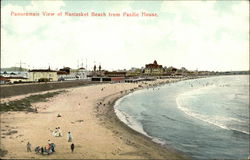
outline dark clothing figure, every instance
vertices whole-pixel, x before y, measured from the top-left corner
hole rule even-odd
[[[35,149],[35,153],[39,153],[41,149],[40,146],[37,146]]]
[[[42,146],[41,148],[41,154],[45,153],[44,152],[44,148]]]
[[[71,147],[71,151],[73,154],[74,150],[74,144],[72,143],[70,147]]]
[[[54,152],[55,152],[55,144],[53,143],[51,143],[50,148],[51,146],[51,151]]]

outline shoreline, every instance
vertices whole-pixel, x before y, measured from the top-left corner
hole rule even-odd
[[[174,95],[177,95],[176,100],[180,94],[185,94],[189,92],[194,92],[197,90],[203,90],[205,87],[206,89],[212,86],[213,90],[218,90],[213,88],[213,87],[217,87],[219,92],[220,89],[218,88],[225,87],[233,86],[236,84],[232,83],[231,84],[226,81],[219,79],[216,79],[216,82],[214,79],[207,79],[204,81],[199,81],[201,82],[194,80],[197,82],[192,84],[191,82],[189,83],[189,80],[188,82],[186,82],[192,85],[192,87],[189,87],[189,90],[187,86],[188,84],[185,84],[187,89],[180,90],[182,92],[175,92],[178,93]],[[246,136],[250,133],[245,130],[240,130],[234,129],[238,127],[232,128],[228,128],[225,126],[223,126],[223,123],[219,124],[218,124],[213,121],[206,121],[211,119],[201,119],[204,117],[198,117],[198,118],[185,112],[184,110],[180,109],[183,112],[189,117],[191,116],[193,118],[199,121],[202,121],[202,123],[209,123],[206,125],[213,125],[208,128],[212,127],[217,129],[216,130],[217,132],[218,128],[219,128],[228,133],[232,132],[232,134],[240,134],[240,136],[245,137],[247,140]],[[126,121],[127,117],[134,115],[136,118],[136,115],[140,115],[140,111],[143,111],[141,110],[135,109],[134,112],[131,111],[130,108],[133,110],[132,108],[136,108],[137,105],[133,105],[134,103],[129,103],[128,105],[122,105],[121,112],[123,111],[125,112],[124,116],[120,116],[120,114],[117,114],[118,117],[120,117],[120,120],[124,121],[125,124],[136,130],[140,133],[144,134],[140,129],[141,128],[140,125],[138,130],[138,127],[132,127],[134,126],[131,125],[135,124],[135,126],[136,126],[136,123],[133,123],[133,117],[131,121],[129,120]],[[178,144],[182,144],[185,140],[187,138],[182,138],[186,136],[182,134],[184,136],[179,135],[177,136],[181,139],[177,141]],[[190,152],[195,154],[193,155],[197,155],[201,154],[201,152],[190,150],[187,149],[182,151],[187,151],[188,153]],[[126,99],[125,102],[127,104],[126,102],[134,101],[132,100],[138,100],[134,102],[140,102],[138,99],[141,100],[141,95],[140,98],[135,99],[125,98]],[[243,156],[237,153],[235,155],[240,156],[237,158],[243,158],[248,156]],[[214,157],[213,156],[209,155],[207,155],[204,153],[202,153],[205,159],[206,157],[207,156],[211,156],[210,158]],[[151,115],[150,120],[153,115],[148,112],[146,112],[145,115]],[[169,123],[171,124],[165,125],[165,127],[170,126],[172,126],[173,123]],[[164,116],[165,115],[171,116],[167,113],[169,112],[164,112]],[[203,137],[202,140],[200,137],[200,141],[204,140],[207,137]],[[224,150],[218,147],[221,147],[219,146],[215,146],[219,148],[217,149],[220,150]],[[147,101],[143,102],[145,105],[149,101],[145,100]],[[143,117],[143,120],[148,120],[145,117]],[[166,132],[171,132],[171,129],[168,130],[170,131],[166,130]],[[147,126],[147,130],[150,126],[154,127],[151,125]],[[216,133],[213,129],[212,131],[211,129],[212,133]],[[179,109],[179,105],[177,101],[177,106]],[[177,90],[180,88],[180,87],[176,88],[174,89]],[[215,152],[217,155],[219,157],[218,155],[221,154]],[[207,87],[206,83],[207,84],[210,83]],[[155,124],[156,123],[158,121],[154,121]],[[128,110],[127,107],[125,106],[129,106]],[[246,144],[242,142],[242,144],[243,144],[245,145]],[[145,135],[147,135],[147,133],[146,131]],[[246,94],[241,94],[244,95],[248,95]],[[130,115],[130,113],[133,113],[133,114]],[[183,119],[179,120],[182,121],[183,121]],[[236,78],[238,81],[236,82],[240,81]],[[201,93],[199,92],[199,94],[203,94]],[[153,136],[155,132],[153,132]],[[193,144],[191,145],[195,145],[197,144]],[[202,147],[204,146],[200,146],[198,147]],[[231,156],[233,155],[231,152]],[[185,88],[184,86],[181,87]],[[133,95],[132,93],[131,98]],[[167,137],[162,136],[165,138]],[[227,80],[229,80],[228,77]],[[166,106],[168,106],[167,103]],[[140,120],[142,120],[141,117]],[[204,134],[205,136],[207,135],[205,134]],[[210,149],[209,146],[208,149]],[[194,84],[194,89],[193,87]],[[234,94],[237,95],[239,94]],[[175,118],[177,119],[176,116]],[[163,135],[165,134],[160,134]],[[196,158],[198,157],[193,157]],[[216,78],[218,78],[217,76]],[[118,105],[119,106],[119,102]],[[116,108],[115,106],[114,108]],[[117,108],[119,109],[119,107]],[[145,109],[144,107],[143,109]],[[151,109],[150,111],[152,111]],[[158,133],[160,133],[159,131]],[[163,133],[165,133],[164,131]],[[172,133],[174,133],[173,131]],[[183,133],[185,133],[184,131]],[[191,137],[190,139],[192,139]],[[212,148],[211,150],[213,150]],[[218,83],[217,81],[218,80]],[[136,104],[138,103],[135,103]],[[140,104],[139,105],[140,107]],[[243,124],[243,121],[242,122]],[[239,132],[241,133],[238,133]],[[204,152],[204,149],[203,150]]]
[[[133,137],[136,142],[133,142],[130,144],[130,142],[124,142],[135,146],[136,146],[138,142],[142,144],[139,145],[151,146],[153,151],[157,152],[157,154],[161,155],[163,159],[190,159],[190,157],[189,157],[182,152],[168,146],[164,146],[159,143],[156,142],[151,138],[133,129],[120,120],[117,116],[115,112],[114,106],[117,101],[118,100],[123,97],[131,93],[133,92],[131,92],[120,95],[112,96],[103,97],[104,102],[106,98],[107,99],[112,101],[111,102],[109,106],[110,107],[106,109],[104,113],[100,113],[98,114],[97,112],[97,117],[100,118],[100,117],[105,118],[105,121],[110,121],[110,123],[115,125],[116,129],[115,128],[113,132],[117,134],[121,134],[121,133],[116,131],[119,128],[120,131],[124,131],[128,133],[124,133],[122,134],[126,134],[129,136]],[[143,153],[146,159],[153,159],[155,158],[145,152]],[[106,125],[107,128],[110,128],[110,125]],[[97,111],[98,112],[98,104],[96,107]],[[126,139],[123,140],[126,141]]]
[[[153,140],[153,137],[148,136],[138,131],[137,131],[130,127],[121,120],[117,115],[114,108],[117,101],[122,98],[137,91],[147,89],[147,88],[137,88],[135,90],[119,94],[118,92],[116,95],[110,95],[99,100],[99,101],[106,102],[105,104],[109,102],[111,102],[110,103],[106,109],[101,111],[103,112],[104,110],[104,113],[98,113],[100,104],[96,104],[95,108],[97,111],[97,118],[101,118],[98,116],[102,116],[102,118],[105,118],[105,121],[109,121],[117,127],[123,128],[120,130],[126,130],[126,132],[132,136],[136,137],[136,141],[140,141],[139,142],[143,141],[143,144],[145,144],[149,145],[159,152],[158,154],[164,157],[162,158],[165,159],[191,159],[191,157],[190,157],[183,152],[178,150],[171,147],[166,144],[164,145],[160,143]],[[189,78],[180,79],[176,79],[172,82],[163,82],[150,86],[149,88],[160,87],[167,84],[172,83],[176,83],[180,81],[183,81],[193,79],[195,78],[193,78],[187,77]],[[150,159],[154,159],[148,155],[147,156],[146,154],[146,158]],[[106,125],[107,129],[108,128],[110,127]],[[116,134],[118,133],[120,132],[116,132]]]
[[[150,138],[132,129],[121,121],[116,115],[114,109],[114,105],[116,101],[127,94],[140,89],[146,89],[137,86],[144,83],[135,83],[131,84],[125,83],[118,83],[116,84],[104,84],[87,86],[65,89],[67,92],[58,95],[52,98],[47,102],[41,102],[31,105],[38,108],[38,113],[10,112],[1,114],[1,137],[4,130],[15,130],[19,133],[2,138],[1,148],[10,152],[1,158],[11,158],[48,159],[78,159],[125,159],[187,159],[187,156],[169,147],[163,146],[155,142]],[[46,144],[47,139],[51,139],[57,146],[56,153],[49,156],[43,156],[32,153],[26,153],[25,148],[27,141],[31,142],[34,148],[40,144]],[[67,131],[72,131],[74,139],[74,143],[76,143],[76,153],[70,154],[69,149],[65,140]],[[48,134],[48,128],[53,128],[59,126],[63,129],[64,138],[55,138]],[[153,84],[172,81],[177,81],[167,79],[151,82],[147,82],[147,84]],[[57,113],[62,113],[62,119],[56,118]],[[102,105],[96,104],[102,102]],[[44,135],[41,137],[35,135],[37,135]],[[33,128],[27,127],[32,126]]]

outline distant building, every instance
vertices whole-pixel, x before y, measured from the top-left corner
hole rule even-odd
[[[127,72],[126,77],[138,77],[143,73],[143,69],[135,68],[133,68]]]
[[[71,73],[71,68],[69,67],[65,67],[61,69],[59,69],[59,71],[63,72],[67,72],[65,73],[69,74]]]
[[[106,71],[100,71],[96,72],[98,71],[94,72],[94,71],[92,72],[96,74],[91,78],[91,81],[104,82],[113,82],[111,83],[118,82],[125,82],[125,80],[126,72],[118,71],[111,71],[113,72]],[[99,73],[101,72],[101,74]]]
[[[106,77],[125,77],[127,72],[120,72],[114,71],[112,72],[106,71],[105,74]]]
[[[114,83],[117,82],[115,83],[119,82],[117,83],[125,82],[125,77],[93,77],[92,76],[91,81],[100,82],[110,82]]]
[[[168,67],[167,69],[166,67],[164,74],[167,75],[175,75],[175,73],[176,73],[178,69],[173,67]]]
[[[76,79],[75,75],[74,77],[70,76],[69,72],[70,73],[69,69],[68,71],[66,71],[61,69],[58,71],[57,72],[58,81],[70,80],[74,80]]]
[[[71,69],[68,67],[64,67],[66,68],[60,69],[57,73],[58,77],[58,81],[71,80],[75,80],[88,79],[87,77],[89,73],[86,69],[82,67],[83,68],[75,69]]]
[[[18,83],[27,82],[28,80],[28,78],[22,77],[4,77],[8,80],[9,80],[10,83]]]
[[[51,70],[50,68],[48,69],[37,69],[29,70],[28,73],[29,77],[28,78],[29,81],[36,81],[34,82],[43,81],[56,81],[58,80],[57,71]]]
[[[103,70],[102,70],[101,64],[100,66],[99,64],[98,71],[96,65],[94,65],[93,70],[92,72],[88,73],[88,76],[93,77],[104,77],[105,76],[105,72],[107,71]]]
[[[89,74],[89,72],[84,68],[82,67],[78,69],[75,73],[78,79],[87,79],[87,78]]]
[[[57,71],[57,73],[58,77],[62,75],[68,75],[69,73],[65,71],[59,71],[61,70]]]
[[[1,73],[1,76],[6,77],[23,77],[27,78],[28,77],[28,73],[25,71],[19,72],[21,71],[16,72],[18,71],[7,71],[9,72],[5,71]]]
[[[147,75],[162,75],[164,70],[163,69],[162,65],[158,65],[156,59],[154,62],[150,64],[146,64],[145,67],[144,74]]]
[[[5,77],[1,76],[0,77],[0,84],[6,84],[10,83],[10,80]]]

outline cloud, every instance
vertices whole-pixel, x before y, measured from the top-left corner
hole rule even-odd
[[[219,14],[218,10],[215,9],[215,5],[222,2],[214,1],[164,1],[161,9],[163,13],[172,14],[176,15],[174,19],[165,19],[161,21],[162,27],[168,27],[171,32],[169,39],[178,43],[177,47],[175,49],[175,54],[182,52],[182,56],[186,61],[185,63],[188,68],[196,68],[204,69],[209,68],[213,70],[226,70],[233,69],[240,70],[249,68],[248,57],[248,46],[246,42],[247,41],[249,21],[248,6],[248,2],[244,1],[240,2],[237,4],[232,5],[232,9],[223,14]],[[170,24],[173,27],[169,27]],[[217,34],[220,33],[220,36]]]
[[[36,17],[30,21],[26,20],[25,18],[19,19],[15,17],[14,22],[10,21],[4,26],[10,26],[10,27],[14,33],[12,37],[3,36],[6,42],[5,51],[9,54],[3,54],[3,64],[6,65],[11,62],[5,61],[12,55],[16,55],[17,52],[23,54],[17,58],[23,59],[32,66],[38,67],[39,66],[46,67],[49,63],[55,66],[69,65],[75,67],[77,59],[87,58],[91,60],[88,61],[102,62],[107,67],[115,69],[116,67],[109,66],[111,63],[116,65],[119,68],[126,68],[130,62],[134,53],[127,47],[134,46],[144,54],[144,45],[150,46],[153,40],[157,42],[160,33],[156,28],[151,25],[143,25],[139,24],[146,18],[122,18],[118,19],[114,18],[74,18],[64,17],[58,18],[44,17],[43,19]],[[24,12],[25,8],[29,8],[33,11],[44,10],[40,1],[39,4],[35,3],[20,9],[19,12]],[[5,8],[5,14],[15,9],[16,6],[9,5]],[[120,11],[130,11],[129,3],[127,3],[127,7]],[[118,10],[121,5],[120,3],[113,11]],[[59,10],[62,4],[58,4],[57,10]],[[14,44],[16,49],[9,49]],[[55,62],[53,57],[57,57]],[[29,38],[25,37],[30,34]],[[146,38],[151,36],[151,39]],[[21,23],[22,20],[25,24]],[[36,61],[42,59],[38,62]]]
[[[55,68],[65,66],[69,66],[75,68],[77,65],[77,60],[84,61],[87,57],[89,66],[93,66],[94,60],[97,64],[101,63],[104,69],[120,69],[134,67],[140,67],[156,59],[161,64],[168,66],[185,67],[189,69],[227,70],[228,68],[237,69],[248,69],[248,50],[246,50],[248,44],[245,33],[248,33],[247,8],[245,2],[232,5],[232,9],[220,15],[214,6],[219,2],[213,1],[198,2],[194,1],[190,3],[182,1],[163,1],[161,11],[158,12],[160,16],[156,18],[121,18],[67,17],[12,17],[8,14],[12,11],[21,12],[32,11],[43,12],[41,11],[62,12],[67,11],[67,8],[74,8],[75,3],[59,1],[53,1],[46,3],[42,1],[32,1],[28,6],[9,5],[3,6],[1,11],[3,22],[1,27],[2,31],[1,40],[2,40],[1,59],[2,66],[12,66],[21,60],[36,68],[51,66]],[[140,10],[131,9],[131,1],[121,2],[105,3],[104,11],[128,11],[135,12],[148,11],[141,6]],[[83,9],[89,5],[83,5]],[[121,6],[125,3],[125,7]],[[95,11],[99,10],[89,9]]]

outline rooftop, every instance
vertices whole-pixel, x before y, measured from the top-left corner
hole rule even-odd
[[[162,68],[162,65],[158,65],[156,59],[154,62],[150,64],[146,64],[145,67],[148,68]]]
[[[58,72],[53,70],[47,69],[32,69],[34,70],[29,70],[29,72]]]

